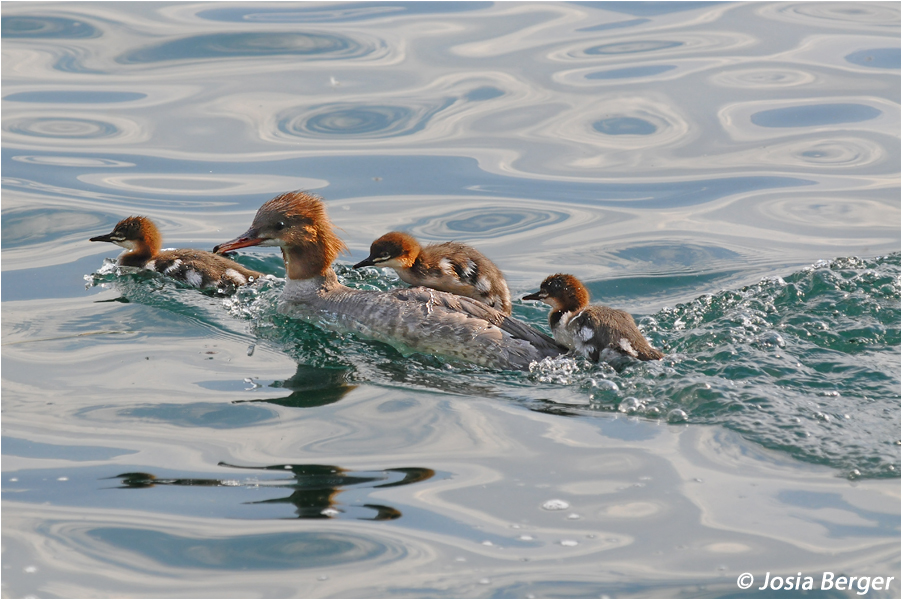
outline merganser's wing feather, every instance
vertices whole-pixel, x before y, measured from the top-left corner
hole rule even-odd
[[[532,362],[563,353],[561,349],[548,337],[520,323],[477,301],[428,288],[419,287],[379,291],[352,290],[332,280],[334,273],[328,273],[324,282],[288,280],[280,301],[279,310],[285,314],[315,319],[321,325],[352,331],[369,338],[379,340],[403,349],[458,358],[493,368],[527,370]]]
[[[517,339],[526,341],[533,345],[543,356],[556,356],[567,350],[560,346],[549,336],[483,303],[467,297],[444,293],[422,287],[395,290],[398,294],[399,299],[420,303],[430,302],[434,305],[440,305],[455,311],[459,311],[474,318],[486,320]]]

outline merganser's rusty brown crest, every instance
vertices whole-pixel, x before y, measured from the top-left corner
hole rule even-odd
[[[150,269],[199,288],[226,288],[248,284],[260,278],[263,274],[246,268],[236,262],[215,254],[201,250],[181,249],[161,251],[162,237],[157,227],[149,218],[141,216],[131,216],[120,221],[109,234],[89,238],[93,242],[110,242],[127,249],[118,258],[118,265]]]
[[[549,322],[556,341],[574,351],[579,352],[593,361],[609,360],[618,356],[629,356],[643,360],[655,360],[663,358],[664,354],[651,346],[636,325],[632,317],[624,311],[600,305],[589,305],[589,292],[574,275],[557,274],[548,277],[543,281],[538,292],[524,296],[522,300],[538,300],[552,306]]]
[[[353,331],[365,337],[382,341],[405,350],[441,355],[495,368],[526,370],[532,362],[560,354],[562,350],[551,338],[487,305],[469,298],[422,287],[384,291],[367,291],[350,289],[339,282],[330,264],[345,246],[335,235],[321,199],[300,191],[283,194],[265,203],[258,211],[250,228],[244,234],[213,249],[216,253],[255,245],[280,247],[286,264],[287,282],[279,302],[279,311],[290,316],[313,318],[342,330]]]
[[[393,268],[404,282],[414,286],[422,286],[476,299],[510,316],[512,310],[509,290],[503,275],[496,265],[476,249],[458,242],[448,242],[432,244],[422,247],[414,237],[406,233],[394,231],[384,235],[372,243],[369,256],[353,267],[373,266]]]

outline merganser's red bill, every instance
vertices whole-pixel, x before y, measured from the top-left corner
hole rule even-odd
[[[252,228],[245,233],[230,241],[218,245],[214,247],[213,252],[219,254],[245,247],[255,246],[261,244],[264,240],[258,237],[257,232]]]

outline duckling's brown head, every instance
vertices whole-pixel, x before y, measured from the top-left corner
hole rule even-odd
[[[420,252],[421,248],[417,240],[407,233],[394,231],[383,235],[372,243],[369,257],[354,265],[354,269],[366,266],[388,267],[398,269],[410,268],[414,263]]]
[[[554,311],[562,310],[567,311],[576,310],[588,304],[589,300],[589,294],[587,289],[575,276],[567,274],[556,274],[547,277],[542,283],[538,292],[524,296],[522,300],[536,300],[544,302],[552,307]]]
[[[110,234],[93,237],[88,241],[97,241],[110,242],[132,251],[140,251],[152,254],[156,254],[162,246],[162,239],[158,229],[149,218],[142,216],[130,216],[118,222]]]
[[[280,195],[265,203],[257,212],[250,228],[243,234],[235,239],[215,247],[214,252],[221,253],[249,246],[278,246],[282,249],[289,278],[301,279],[325,273],[339,252],[345,249],[343,242],[335,235],[321,199],[307,192],[295,191]]]

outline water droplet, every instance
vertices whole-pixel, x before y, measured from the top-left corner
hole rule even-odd
[[[491,541],[487,540],[482,542],[482,545],[487,546],[493,546],[493,544]]]
[[[255,344],[250,344],[247,349],[247,356],[253,356],[255,349]]]
[[[316,578],[320,581],[325,581],[329,579],[330,578],[326,575],[321,575]]]
[[[779,333],[773,332],[767,332],[759,337],[759,341],[767,345],[774,346],[782,348],[785,347],[785,341]]]
[[[463,557],[457,557],[453,560],[455,560],[455,562],[466,562],[466,559]]]
[[[669,423],[680,423],[684,422],[688,420],[688,416],[686,412],[680,409],[672,409],[668,414],[667,419]]]
[[[35,566],[28,566],[23,569],[27,573],[34,573],[38,571],[38,568]]]
[[[340,511],[336,509],[330,507],[322,510],[321,513],[323,515],[331,518],[340,515]]]
[[[566,547],[574,547],[578,545],[578,541],[566,539],[564,540],[559,541],[559,544]]]
[[[570,507],[569,503],[563,500],[559,499],[553,499],[549,500],[542,504],[542,508],[546,510],[553,511],[564,510]]]
[[[64,477],[60,477],[56,479],[59,481],[68,481],[68,477],[62,476]]]
[[[482,578],[478,580],[478,583],[484,585],[489,585],[491,582],[492,581],[488,578]]]
[[[591,380],[591,385],[596,388],[600,390],[619,391],[619,386],[614,382],[606,379],[596,380]]]
[[[630,414],[640,411],[644,408],[644,404],[638,399],[634,397],[629,397],[620,402],[618,409],[620,412]]]
[[[530,535],[526,534],[519,536],[518,540],[519,539],[525,541],[530,541],[534,539],[534,537]]]
[[[582,518],[581,515],[580,515],[576,513],[572,513],[567,516],[567,519],[572,520],[577,520]]]

